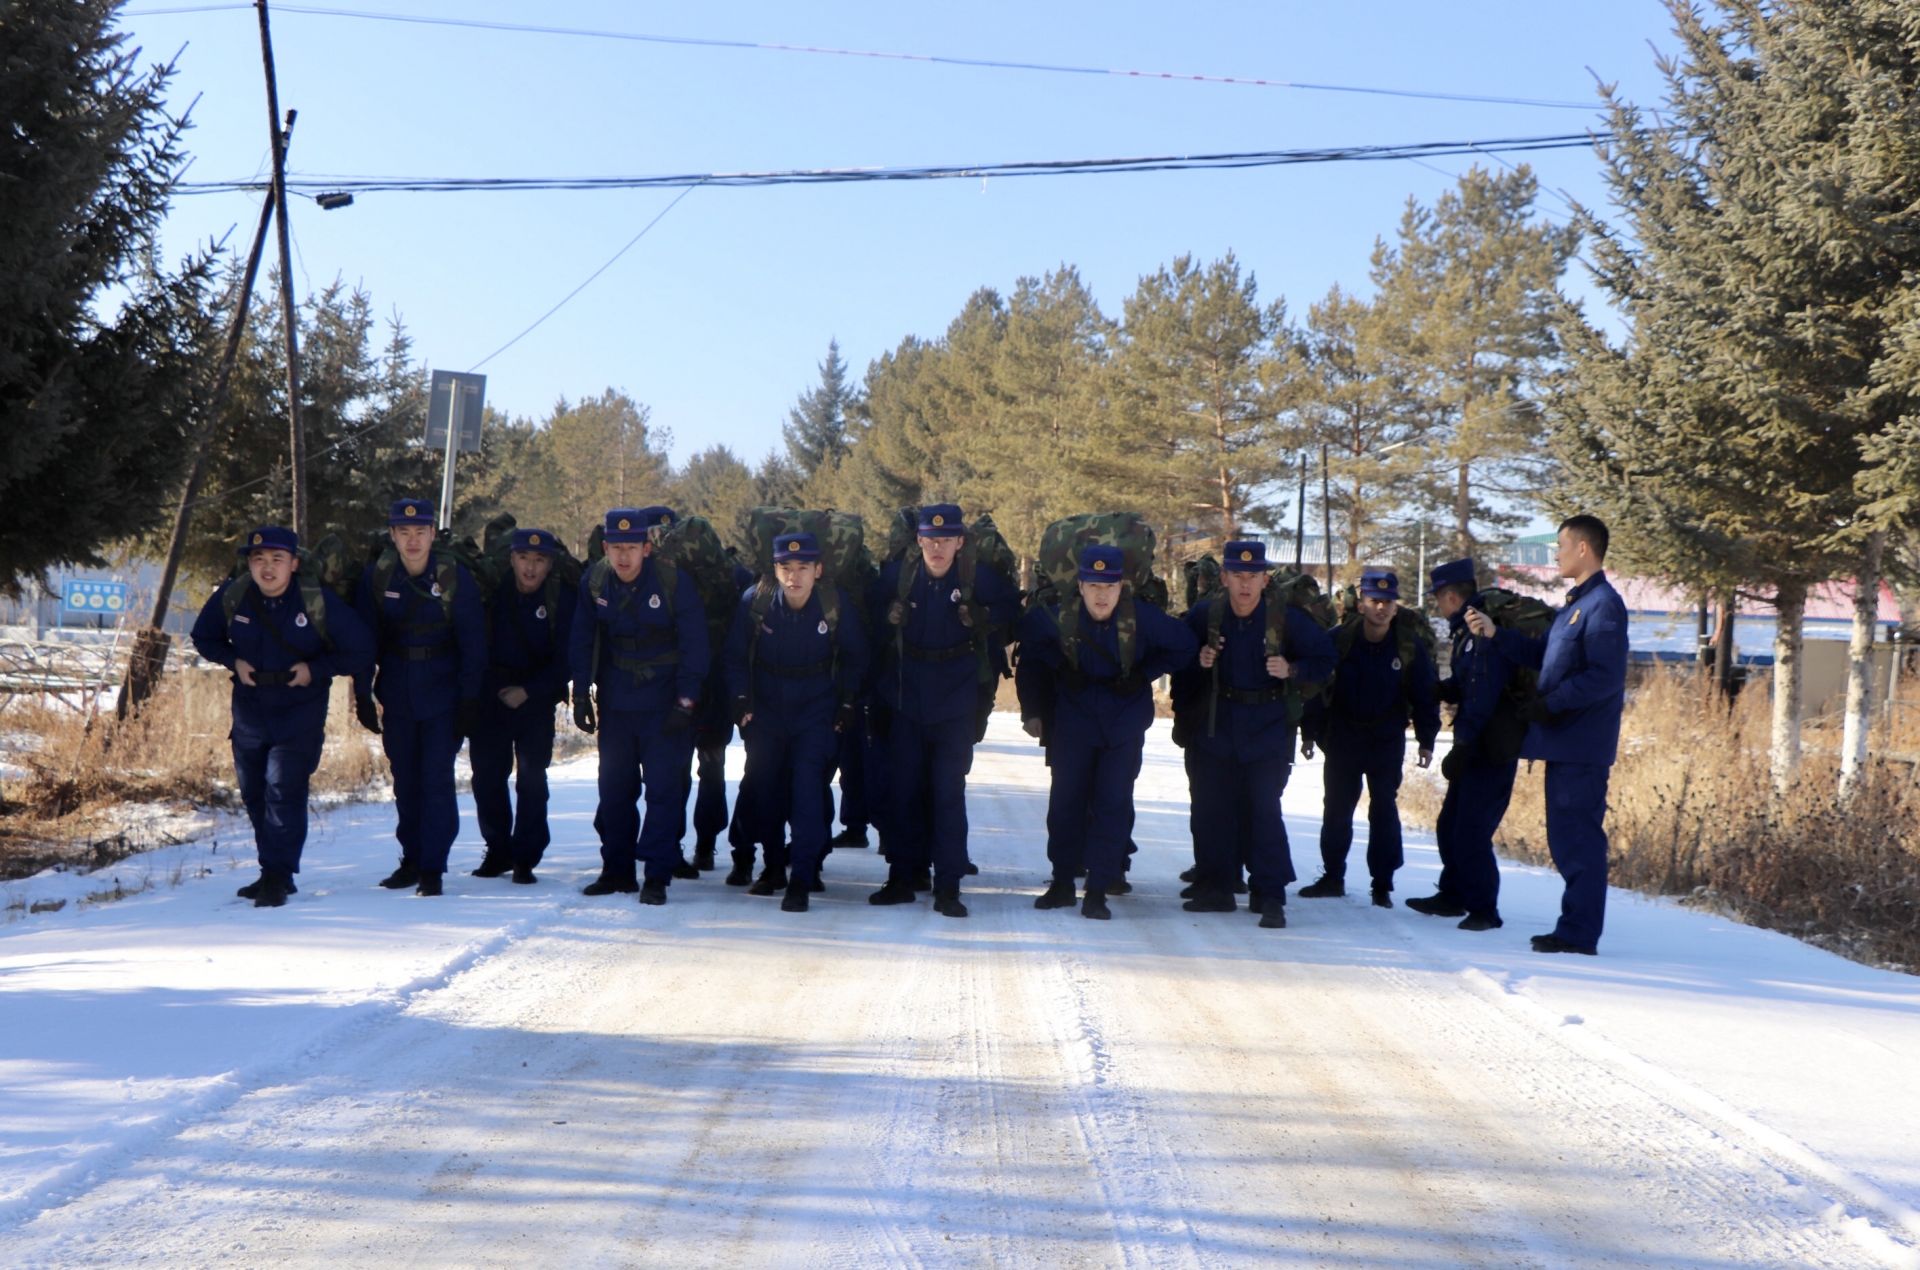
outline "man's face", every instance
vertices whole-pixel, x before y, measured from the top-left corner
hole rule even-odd
[[[286,591],[298,566],[298,559],[287,551],[279,549],[262,549],[249,552],[248,567],[254,582],[261,594],[270,598],[277,598]]]
[[[1590,544],[1567,529],[1561,529],[1557,536],[1555,557],[1558,575],[1562,578],[1576,579],[1593,567],[1594,563]]]
[[[605,543],[606,554],[613,572],[622,582],[631,583],[637,579],[642,569],[644,561],[651,552],[651,543],[645,542]]]
[[[823,566],[819,561],[789,560],[775,563],[774,569],[777,581],[788,604],[795,609],[803,608],[811,596],[817,583],[823,572]]]
[[[963,540],[961,536],[946,536],[934,537],[921,535],[918,541],[928,572],[935,578],[944,577],[952,566],[959,552]]]
[[[1450,619],[1462,610],[1466,605],[1466,598],[1459,589],[1450,586],[1434,594],[1436,608],[1443,619]]]
[[[1121,584],[1117,582],[1093,582],[1079,581],[1079,592],[1089,614],[1097,621],[1107,621],[1116,609],[1120,596]]]
[[[430,555],[435,535],[434,528],[424,525],[408,524],[390,527],[390,535],[402,560],[409,566],[409,572],[417,572],[418,568]]]
[[[1358,603],[1363,622],[1367,629],[1376,635],[1384,631],[1390,626],[1399,607],[1397,600],[1364,595],[1359,598]]]
[[[1266,571],[1248,571],[1230,570],[1222,574],[1232,610],[1236,616],[1247,617],[1258,604],[1267,580]]]
[[[550,572],[552,565],[551,557],[544,552],[532,551],[513,551],[509,555],[517,589],[524,594],[532,594],[542,588]]]

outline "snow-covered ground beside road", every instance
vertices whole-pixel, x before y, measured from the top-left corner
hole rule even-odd
[[[0,1262],[7,1264],[769,1264],[1920,1265],[1920,979],[1858,966],[1783,936],[1616,891],[1600,958],[1537,956],[1526,937],[1550,927],[1560,888],[1550,873],[1506,865],[1502,931],[1480,934],[1355,898],[1291,903],[1287,931],[1261,931],[1250,916],[1182,913],[1176,875],[1189,859],[1181,756],[1157,725],[1140,784],[1135,888],[1105,924],[1030,906],[1044,881],[1045,766],[1010,716],[996,716],[969,786],[975,878],[968,921],[864,903],[884,869],[871,850],[834,853],[825,893],[801,916],[706,877],[674,884],[665,909],[577,894],[597,869],[591,756],[554,769],[554,845],[535,888],[466,877],[479,853],[468,804],[446,897],[430,901],[375,888],[394,858],[390,804],[336,807],[315,824],[299,895],[277,912],[236,900],[230,846],[145,894],[0,925]],[[1300,873],[1316,873],[1320,766],[1300,766],[1285,801]],[[1428,893],[1438,866],[1429,837],[1413,827],[1399,897]]]

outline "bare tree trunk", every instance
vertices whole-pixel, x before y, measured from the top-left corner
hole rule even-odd
[[[1777,598],[1778,614],[1774,650],[1772,721],[1770,760],[1772,779],[1777,794],[1783,794],[1797,775],[1802,755],[1801,737],[1803,682],[1801,659],[1803,636],[1803,624],[1807,587],[1804,582],[1781,583]]]
[[[1736,597],[1731,591],[1718,598],[1713,653],[1716,687],[1724,699],[1731,700],[1734,690],[1734,680],[1738,658],[1734,637],[1736,622]]]
[[[1857,580],[1850,648],[1839,788],[1841,799],[1850,798],[1858,789],[1868,755],[1873,689],[1873,648],[1878,615],[1878,600],[1886,533],[1878,531],[1870,536],[1864,548]]]
[[[1470,558],[1473,554],[1470,520],[1471,514],[1470,487],[1470,469],[1467,461],[1462,460],[1458,468],[1455,501],[1456,533],[1456,545],[1459,558]]]

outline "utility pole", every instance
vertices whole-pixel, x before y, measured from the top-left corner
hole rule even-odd
[[[208,397],[202,406],[193,453],[172,528],[169,545],[147,626],[137,634],[129,655],[128,669],[116,702],[116,717],[124,720],[144,703],[161,677],[171,640],[163,629],[185,544],[191,512],[203,479],[210,443],[228,394],[231,377],[246,328],[251,298],[269,226],[274,214],[275,201],[270,197],[264,204],[242,276],[226,344]]]
[[[1304,523],[1307,497],[1308,463],[1307,453],[1302,452],[1299,461],[1299,490],[1296,523],[1296,549],[1293,569],[1296,574],[1302,572],[1304,551]]]
[[[304,539],[308,533],[305,474],[306,448],[300,410],[301,398],[296,309],[292,279],[290,237],[285,180],[286,142],[297,112],[288,111],[284,131],[281,124],[267,0],[256,0],[263,58],[273,166],[273,204],[277,210],[277,232],[288,388],[288,409],[291,439],[291,528]]]
[[[1335,588],[1335,578],[1331,534],[1331,521],[1329,453],[1327,444],[1323,443],[1321,450],[1323,520],[1323,538],[1327,580],[1326,589],[1328,596],[1332,596]]]

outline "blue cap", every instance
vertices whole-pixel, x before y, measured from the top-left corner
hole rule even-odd
[[[1268,568],[1265,543],[1258,540],[1233,540],[1224,546],[1221,567],[1224,572],[1265,572]]]
[[[933,537],[963,536],[966,531],[960,508],[955,504],[928,504],[920,508],[917,529],[918,536]]]
[[[815,535],[806,531],[779,535],[774,541],[773,558],[776,563],[791,561],[818,561],[821,557],[821,552]]]
[[[649,529],[674,524],[678,518],[673,509],[664,505],[652,505],[638,509],[644,526]]]
[[[554,536],[548,531],[534,528],[515,529],[510,542],[509,552],[533,552],[550,555],[554,554],[559,548]]]
[[[1082,548],[1079,559],[1078,580],[1085,582],[1104,583],[1119,583],[1125,580],[1124,553],[1120,547],[1101,544],[1090,544]]]
[[[429,500],[413,498],[397,500],[390,505],[388,526],[411,525],[423,525],[432,528],[435,524],[435,505]]]
[[[1444,587],[1463,584],[1471,588],[1476,585],[1475,571],[1472,559],[1460,559],[1443,563],[1435,567],[1430,573],[1430,590],[1437,591]]]
[[[1399,596],[1397,573],[1386,569],[1365,569],[1362,573],[1358,589],[1359,596],[1385,600],[1397,600]]]
[[[298,536],[292,529],[276,525],[262,525],[255,529],[244,538],[239,548],[239,555],[249,555],[256,550],[282,550],[296,555],[298,551]]]
[[[642,508],[614,508],[606,513],[604,528],[604,543],[641,543],[647,540],[647,524]]]

